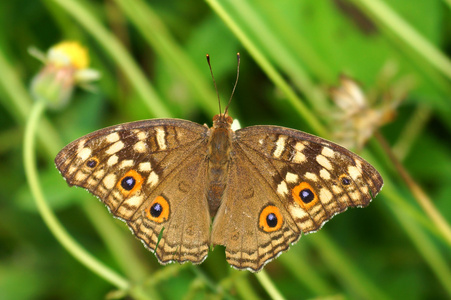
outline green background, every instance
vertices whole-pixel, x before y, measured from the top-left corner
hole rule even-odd
[[[395,0],[312,1],[306,0],[256,1],[249,0],[207,1],[64,1],[19,1],[0,1],[0,299],[98,299],[130,296],[137,299],[240,299],[277,298],[274,288],[286,299],[443,299],[451,297],[451,239],[446,233],[451,219],[451,66],[449,56],[451,49],[451,1]],[[200,267],[189,264],[162,266],[132,235],[123,223],[111,217],[101,203],[82,189],[68,187],[52,163],[54,157],[65,144],[92,131],[115,124],[156,117],[176,117],[209,124],[218,111],[216,95],[205,58],[210,53],[218,90],[224,104],[229,97],[235,79],[237,51],[241,53],[240,79],[229,113],[244,126],[267,124],[286,126],[332,139],[333,104],[327,90],[338,83],[339,75],[344,73],[357,80],[368,93],[390,95],[391,90],[402,89],[406,80],[412,83],[394,119],[380,131],[405,168],[448,224],[438,225],[436,216],[426,213],[417,201],[418,196],[404,181],[378,140],[372,139],[360,154],[376,166],[384,176],[385,185],[380,195],[366,209],[352,209],[328,222],[320,232],[305,236],[287,252],[265,267],[265,273],[254,274],[231,269],[225,260],[223,248],[217,247]],[[63,40],[77,40],[89,49],[92,67],[102,74],[94,93],[77,89],[69,105],[62,110],[46,112],[44,122],[39,125],[37,150],[39,177],[47,201],[65,228],[87,251],[137,288],[124,291],[83,266],[58,243],[41,218],[26,182],[22,156],[24,127],[33,104],[28,88],[31,80],[43,65],[26,51],[31,46],[45,50]],[[395,66],[397,71],[387,77],[386,66]]]

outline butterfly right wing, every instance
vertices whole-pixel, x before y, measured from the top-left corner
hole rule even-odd
[[[106,204],[113,215],[125,221],[134,233],[150,250],[154,252],[161,263],[166,263],[171,261],[201,263],[208,254],[210,219],[207,202],[204,195],[206,172],[207,167],[205,158],[208,128],[193,122],[171,119],[154,119],[123,124],[99,130],[83,137],[67,145],[57,156],[55,160],[56,166],[69,184],[85,188]]]

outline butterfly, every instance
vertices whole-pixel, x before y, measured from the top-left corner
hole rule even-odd
[[[232,119],[226,110],[215,116],[211,127],[180,119],[153,119],[122,124],[98,130],[74,141],[61,150],[55,160],[56,166],[69,185],[83,187],[100,199],[114,216],[124,221],[132,231],[157,258],[160,263],[181,262],[201,263],[206,259],[210,246],[221,245],[225,246],[226,259],[231,266],[256,272],[262,269],[264,265],[286,250],[304,234],[317,231],[332,217],[350,207],[365,207],[382,189],[383,179],[375,168],[359,156],[340,146],[324,139],[297,130],[276,126],[252,126],[237,130],[232,129]]]

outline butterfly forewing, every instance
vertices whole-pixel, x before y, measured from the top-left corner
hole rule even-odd
[[[268,174],[272,177],[269,181],[272,185],[274,192],[290,213],[301,230],[305,233],[317,231],[327,221],[336,214],[345,210],[349,207],[365,207],[377,195],[383,184],[382,177],[372,166],[363,159],[344,148],[333,143],[309,134],[286,128],[274,126],[254,126],[237,131],[237,144],[246,154],[250,162],[262,173]]]
[[[205,155],[195,155],[206,148],[208,128],[189,121],[170,119],[155,119],[124,124],[103,129],[83,137],[71,143],[62,150],[55,159],[56,166],[69,184],[83,187],[101,199],[115,216],[123,219],[148,248],[156,251],[157,256],[161,262],[189,260],[195,262],[201,262],[208,253],[210,219],[208,215],[208,205],[205,198],[199,197],[204,186],[202,170],[206,170]],[[187,205],[194,209],[207,212],[204,218],[183,216]],[[192,188],[192,179],[195,178],[197,188]],[[157,240],[162,231],[161,241]]]

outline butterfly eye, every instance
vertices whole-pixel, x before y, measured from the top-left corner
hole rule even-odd
[[[310,184],[306,182],[302,182],[296,186],[292,189],[292,194],[293,198],[302,208],[307,209],[311,208],[313,206],[318,202],[318,198],[314,190]]]
[[[91,168],[91,169],[96,167],[98,163],[98,159],[93,157],[86,161],[86,166],[90,168]]]
[[[283,218],[279,210],[276,206],[270,205],[264,208],[260,214],[259,221],[259,228],[263,230],[265,232],[272,232],[276,231],[280,229],[283,223]]]
[[[149,219],[158,223],[160,223],[164,222],[168,220],[169,212],[170,212],[169,205],[168,201],[162,196],[157,196],[145,210],[146,216]]]
[[[140,189],[143,182],[143,179],[141,175],[137,172],[133,170],[130,170],[120,179],[117,186],[121,192],[125,195],[130,195]]]

